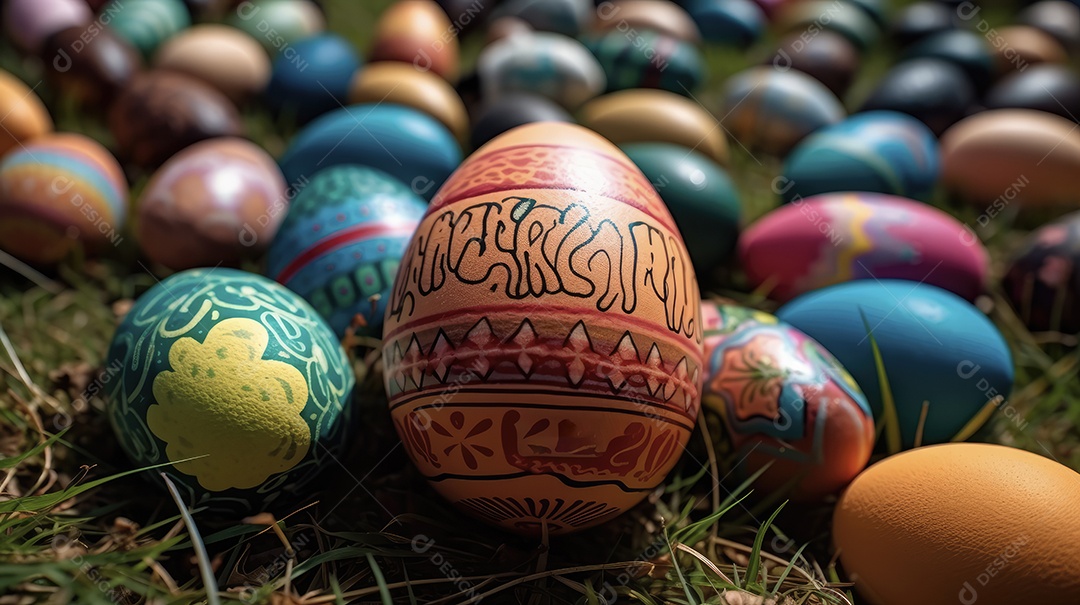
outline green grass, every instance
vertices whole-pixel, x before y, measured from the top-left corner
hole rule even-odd
[[[784,494],[751,494],[753,476],[738,485],[730,479],[735,460],[716,417],[706,413],[681,463],[645,503],[607,525],[547,543],[504,534],[465,517],[446,505],[414,471],[398,443],[381,398],[376,349],[362,346],[352,352],[361,386],[365,429],[339,467],[328,469],[307,502],[278,515],[225,524],[196,509],[188,519],[165,492],[134,475],[111,435],[100,394],[107,344],[125,306],[157,280],[140,265],[130,235],[113,257],[102,262],[75,258],[34,283],[0,266],[0,324],[15,356],[0,351],[0,596],[0,604],[44,602],[132,603],[241,602],[247,603],[440,602],[604,603],[615,594],[626,603],[721,603],[725,592],[743,590],[787,603],[840,603],[854,600],[830,558],[828,528],[831,505],[784,505]],[[1080,385],[1076,348],[1026,331],[997,292],[982,302],[1011,344],[1017,364],[1017,387],[1008,403],[1015,414],[996,413],[977,437],[1031,450],[1080,469]],[[777,205],[770,183],[781,167],[775,159],[751,156],[733,144],[732,176],[742,194],[747,222]],[[332,27],[363,49],[385,0],[357,2],[327,1]],[[709,79],[698,97],[708,109],[717,109],[719,85],[727,76],[762,58],[767,42],[750,54],[708,48]],[[83,114],[40,87],[61,129],[82,131],[110,142],[98,116]],[[1001,220],[989,240],[995,284],[1023,232]],[[288,134],[259,110],[247,114],[248,130],[275,155],[283,150]],[[715,292],[767,309],[771,304],[746,293],[737,271],[725,266]],[[872,53],[849,101],[857,100],[892,60],[887,52]],[[36,83],[35,65],[3,49],[0,65]],[[475,57],[479,42],[474,38],[465,44],[467,58]],[[976,213],[953,207],[965,221]],[[208,554],[204,561],[195,556],[200,543]]]

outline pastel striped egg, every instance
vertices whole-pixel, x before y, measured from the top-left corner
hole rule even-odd
[[[191,24],[189,13],[181,0],[115,0],[103,8],[102,15],[109,15],[108,25],[118,36],[126,40],[140,51],[148,59],[162,43]]]
[[[121,169],[115,158],[99,143],[80,134],[48,134],[37,138],[6,156],[0,166],[0,247],[29,262],[47,264],[58,262],[80,245],[90,254],[100,252],[110,245],[118,245],[123,239],[121,234],[127,210],[128,188]]]
[[[402,183],[380,170],[356,165],[338,165],[319,172],[293,201],[267,256],[267,275],[305,298],[327,321],[338,336],[342,335],[358,313],[363,316],[371,334],[380,334],[385,307],[402,256],[420,219],[427,208],[425,201]],[[369,299],[381,294],[376,305]]]

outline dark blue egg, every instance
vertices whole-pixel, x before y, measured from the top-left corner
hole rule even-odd
[[[708,42],[744,48],[749,46],[761,38],[765,28],[766,18],[760,7],[751,0],[687,0],[682,4],[697,25],[704,39]]]
[[[989,109],[1017,108],[1038,110],[1053,113],[1074,121],[1080,121],[1080,76],[1066,66],[1055,64],[1036,64],[1028,66],[1025,70],[1015,72],[999,81],[988,91],[983,103]]]
[[[318,118],[299,132],[279,162],[287,183],[294,186],[305,184],[321,169],[338,164],[356,164],[374,167],[388,173],[428,200],[461,162],[461,150],[453,135],[436,119],[411,108],[387,103],[354,105],[337,109]]]
[[[952,63],[959,67],[966,73],[976,90],[983,91],[988,87],[995,76],[995,65],[992,50],[984,35],[966,29],[953,29],[928,36],[912,45],[903,53],[901,60],[920,58],[936,58]]]
[[[283,50],[273,62],[271,77],[265,93],[266,104],[274,112],[293,117],[300,123],[304,123],[322,114],[340,107],[348,102],[349,84],[361,64],[361,59],[351,44],[342,37],[332,34],[320,34],[302,40]]]
[[[968,114],[975,100],[975,91],[964,71],[953,63],[933,58],[917,58],[900,63],[888,71],[878,83],[876,88],[862,105],[860,111],[883,110],[899,111],[914,116],[928,126],[937,136]]]
[[[595,11],[593,4],[590,0],[506,0],[498,5],[491,14],[490,21],[509,16],[518,18],[526,22],[535,30],[553,32],[574,37],[582,32],[594,17]]]
[[[639,31],[632,37],[617,29],[600,35],[585,36],[581,40],[596,58],[605,73],[607,81],[607,92],[636,88],[657,88],[688,96],[699,86],[704,77],[704,66],[698,50],[691,44],[674,37],[651,31]]]
[[[569,113],[559,105],[542,96],[524,93],[512,93],[496,99],[485,105],[478,111],[473,121],[470,139],[472,149],[476,149],[497,136],[515,127],[535,122],[551,121],[558,122],[575,122]]]
[[[855,115],[837,124],[819,130],[802,141],[787,158],[779,188],[785,201],[827,192],[852,191],[876,192],[926,200],[932,193],[940,172],[940,162],[937,139],[923,123],[908,115],[890,111],[875,111]]]
[[[883,396],[870,335],[878,348],[897,412],[903,447],[913,447],[924,403],[928,401],[928,411],[923,429],[922,444],[949,442],[981,410],[998,396],[1008,397],[1015,375],[1010,350],[997,328],[974,306],[954,294],[933,286],[902,280],[860,280],[829,287],[801,296],[781,308],[776,316],[817,340],[850,372],[869,400],[877,423],[883,419]]]

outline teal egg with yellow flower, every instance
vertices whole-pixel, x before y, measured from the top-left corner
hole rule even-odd
[[[271,280],[243,271],[219,268],[188,270],[171,276],[141,295],[116,331],[108,352],[108,415],[123,450],[137,467],[160,465],[180,491],[187,504],[226,514],[248,514],[298,500],[313,477],[342,453],[348,437],[355,377],[343,348],[321,316],[301,297]]]

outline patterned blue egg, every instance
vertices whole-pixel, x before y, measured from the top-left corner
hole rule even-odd
[[[340,107],[348,102],[349,86],[354,75],[361,66],[361,59],[352,45],[342,37],[332,34],[319,34],[296,42],[281,51],[273,62],[270,81],[265,92],[265,100],[271,110],[294,118],[300,123],[304,123],[322,114]]]
[[[634,88],[657,88],[685,95],[692,93],[704,79],[704,68],[700,53],[692,44],[674,37],[651,31],[638,31],[632,37],[617,29],[603,34],[584,37],[582,41],[593,54],[605,72],[608,92]]]
[[[762,37],[765,27],[766,17],[761,8],[751,0],[685,0],[684,7],[698,26],[704,39],[708,42],[746,48]]]
[[[930,197],[940,172],[940,162],[937,139],[926,125],[911,116],[894,111],[875,111],[855,115],[840,123],[819,130],[802,141],[787,158],[782,178],[777,184],[784,202],[821,193],[848,191],[877,192],[924,200]]]
[[[309,182],[320,169],[340,164],[357,164],[376,168],[392,175],[428,201],[461,162],[461,150],[457,141],[447,128],[436,119],[414,109],[387,103],[345,106],[322,116],[304,128],[295,138],[279,162],[287,183],[297,187]]]
[[[921,444],[948,442],[991,401],[1001,406],[1001,398],[1008,397],[1013,384],[1014,370],[1010,351],[1002,335],[981,311],[956,295],[936,287],[915,282],[890,280],[859,280],[829,287],[800,296],[780,309],[776,316],[818,341],[849,371],[868,398],[876,421],[883,420],[883,397],[870,336],[877,344],[897,412],[903,447],[913,447],[925,401],[928,405]]]
[[[108,353],[108,415],[121,447],[136,466],[162,465],[189,505],[238,516],[294,503],[311,493],[305,486],[344,452],[348,436],[355,376],[344,350],[324,320],[299,295],[261,276],[233,269],[193,269],[170,276],[140,296],[116,331]]]
[[[113,33],[139,50],[147,58],[151,57],[156,49],[166,40],[191,25],[190,15],[184,3],[180,0],[114,0],[102,9],[99,19],[102,23],[107,24]]]
[[[267,275],[305,298],[329,323],[336,335],[341,336],[358,313],[366,319],[369,333],[379,334],[387,300],[400,260],[427,205],[421,198],[403,184],[380,170],[356,165],[339,165],[320,171],[294,199],[267,255]],[[374,306],[370,300],[373,295],[382,295]]]

